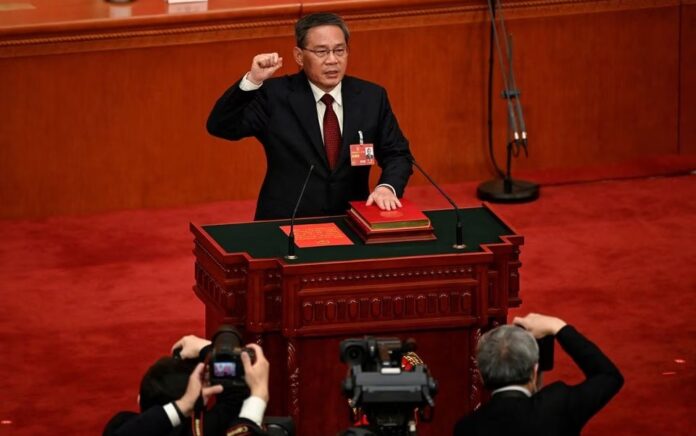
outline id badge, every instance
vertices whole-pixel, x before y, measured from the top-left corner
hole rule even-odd
[[[373,144],[351,144],[350,148],[351,166],[369,166],[374,165],[375,161],[374,150]]]

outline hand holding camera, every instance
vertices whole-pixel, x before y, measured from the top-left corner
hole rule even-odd
[[[269,390],[268,390],[270,366],[268,361],[265,356],[262,349],[256,344],[248,344],[241,356],[244,372],[244,377],[246,382],[249,387],[251,395],[261,398],[267,403],[269,399]],[[251,358],[255,355],[255,359]]]
[[[203,404],[207,404],[209,398],[223,391],[223,387],[219,385],[210,386],[205,380],[204,363],[199,363],[190,375],[188,384],[185,393],[179,400],[175,401],[176,406],[185,417],[190,417],[199,398],[202,396]]]
[[[180,339],[173,345],[171,350],[175,357],[177,356],[181,359],[198,359],[201,351],[205,347],[211,344],[211,341],[194,335],[186,335]]]
[[[514,317],[513,324],[526,330],[536,339],[539,351],[538,368],[539,373],[551,371],[554,367],[554,337],[566,324],[564,321],[558,318],[534,313],[530,313],[524,317]],[[539,388],[541,386],[541,375],[538,379]]]
[[[515,317],[513,320],[513,324],[520,326],[530,332],[535,338],[539,339],[551,335],[556,335],[560,329],[567,325],[564,321],[558,318],[534,313],[530,313],[524,317]]]

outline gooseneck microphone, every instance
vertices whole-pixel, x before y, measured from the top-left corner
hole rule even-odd
[[[459,249],[463,249],[467,246],[463,242],[463,227],[459,208],[455,203],[444,191],[422,168],[416,161],[412,155],[410,158],[411,162],[419,171],[442,195],[453,207],[455,211],[456,219],[456,241],[452,248]]]
[[[290,260],[297,259],[295,252],[295,246],[294,225],[295,217],[307,186],[310,177],[315,166],[312,164],[309,169],[300,193],[290,221],[290,230],[288,238],[288,247],[287,254],[285,258]]]

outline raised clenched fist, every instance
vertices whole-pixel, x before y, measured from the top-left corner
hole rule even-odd
[[[278,55],[278,53],[266,53],[262,54],[258,54],[253,58],[250,72],[248,74],[247,79],[259,86],[264,81],[272,76],[278,69],[282,67],[283,62],[283,58]]]

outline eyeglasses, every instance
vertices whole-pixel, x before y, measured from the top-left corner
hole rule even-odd
[[[336,47],[338,48],[330,49],[326,48],[314,49],[302,48],[302,50],[308,51],[313,53],[319,58],[323,58],[328,57],[329,53],[333,53],[337,57],[343,57],[347,52],[347,47]]]

